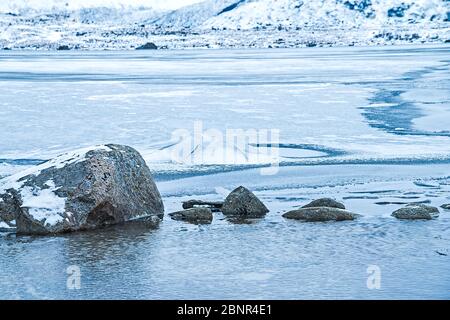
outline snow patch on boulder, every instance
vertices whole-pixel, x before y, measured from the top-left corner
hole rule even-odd
[[[50,188],[46,189],[35,189],[31,187],[25,187],[21,190],[22,204],[21,208],[28,208],[28,213],[34,220],[43,222],[47,225],[53,226],[63,221],[64,220],[65,206],[67,198],[57,196],[54,191],[58,189],[52,180],[50,180],[45,183]]]

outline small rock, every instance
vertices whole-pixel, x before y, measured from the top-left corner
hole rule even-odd
[[[70,50],[70,47],[66,45],[61,45],[57,47],[58,52],[59,51],[63,51]]]
[[[223,205],[223,202],[219,201],[206,201],[191,199],[193,200],[184,201],[182,204],[183,209],[188,209],[196,207],[207,207],[211,209],[213,211],[220,211]]]
[[[155,50],[159,48],[154,44],[155,43],[150,42],[147,43],[136,48],[136,50]]]
[[[398,219],[408,219],[412,220],[417,219],[421,219],[428,220],[436,218],[439,216],[439,212],[438,208],[422,204],[410,204],[405,207],[397,210],[392,213],[392,216]]]
[[[353,220],[360,216],[360,215],[342,209],[330,207],[310,207],[306,208],[302,208],[295,210],[290,211],[282,215],[285,218],[291,219],[302,220],[308,222],[313,222],[336,221]]]
[[[174,220],[180,220],[189,222],[194,223],[211,223],[213,219],[213,216],[212,211],[208,208],[201,207],[197,207],[195,208],[191,208],[181,211],[170,213],[169,216]]]
[[[446,210],[450,210],[450,204],[444,204],[440,206],[442,207],[440,208],[442,208]]]
[[[258,223],[258,220],[260,219],[254,218],[249,218],[238,216],[231,216],[231,215],[227,217],[226,220],[227,221],[233,224],[240,225],[249,225]]]
[[[226,198],[222,207],[222,211],[224,215],[231,215],[251,217],[261,217],[265,215],[269,211],[265,205],[251,192],[242,185],[231,192]]]
[[[318,207],[322,207],[337,208],[345,210],[345,208],[344,204],[341,203],[336,201],[336,200],[329,198],[322,198],[315,200],[302,207],[303,208]]]

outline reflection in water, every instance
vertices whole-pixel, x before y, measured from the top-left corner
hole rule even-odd
[[[123,286],[120,282],[126,283],[130,277],[139,274],[139,262],[138,255],[148,254],[151,262],[153,242],[149,242],[153,233],[159,232],[134,223],[124,225],[115,226],[95,231],[90,231],[61,235],[53,237],[39,236],[17,236],[13,234],[6,234],[0,240],[0,250],[4,252],[5,259],[0,259],[4,266],[3,270],[11,273],[1,273],[0,282],[4,285],[0,291],[0,296],[8,298],[2,295],[11,290],[15,292],[18,298],[77,298],[85,295],[80,291],[67,289],[66,285],[67,277],[66,269],[70,266],[79,266],[82,274],[82,291],[92,294],[91,290],[98,290],[98,286],[102,288],[98,293],[94,293],[92,297],[114,295],[116,288],[110,285],[114,283],[119,288]],[[132,275],[121,268],[129,269],[132,264],[134,271]],[[105,286],[111,286],[112,291],[104,291]],[[140,247],[143,242],[148,242],[144,249]]]
[[[267,217],[251,224],[235,224],[223,219],[207,226],[183,225],[185,229],[180,230],[180,222],[165,220],[157,231],[132,225],[123,225],[100,230],[53,237],[19,237],[3,235],[0,242],[2,272],[0,276],[0,298],[145,298],[149,299],[194,298],[331,298],[397,298],[402,297],[449,298],[448,257],[435,252],[446,252],[450,238],[448,220],[406,222],[400,223],[391,218],[371,218],[339,223],[302,223],[285,220],[275,213],[270,213]],[[375,292],[366,288],[366,267],[373,264],[380,266],[383,274],[383,289]],[[81,271],[81,290],[66,289],[67,266],[77,265]]]

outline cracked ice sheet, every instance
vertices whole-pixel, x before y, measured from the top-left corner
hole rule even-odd
[[[312,145],[343,150],[345,160],[365,160],[446,158],[450,154],[448,137],[396,135],[370,126],[361,111],[361,107],[379,108],[370,104],[368,99],[381,88],[398,88],[405,91],[405,96],[417,89],[402,76],[407,72],[417,71],[417,81],[429,82],[429,86],[439,84],[442,89],[439,100],[448,99],[448,77],[443,62],[447,52],[441,47],[392,47],[388,48],[353,48],[301,50],[230,50],[136,53],[78,53],[58,54],[12,53],[0,55],[0,114],[3,121],[0,132],[3,138],[0,147],[0,159],[30,158],[47,159],[66,150],[108,142],[122,143],[135,147],[147,157],[150,166],[174,166],[167,159],[167,150],[161,152],[157,146],[168,147],[173,132],[178,129],[193,130],[194,121],[202,121],[205,130],[212,128],[225,132],[227,128],[254,129],[280,129],[280,142],[288,144]],[[419,123],[430,116],[441,119],[440,128],[445,126],[446,117],[438,116],[438,109],[422,110],[426,117],[412,119],[412,123],[422,129],[430,127]],[[436,68],[430,73],[420,80],[420,71]],[[295,151],[298,158],[308,158],[308,152]],[[422,97],[416,96],[410,100],[420,102]],[[206,163],[214,163],[216,158],[210,157]]]

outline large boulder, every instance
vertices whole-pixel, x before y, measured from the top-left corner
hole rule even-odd
[[[118,145],[106,145],[82,149],[61,155],[40,165],[0,180],[0,220],[9,221],[16,220],[17,232],[25,234],[49,234],[91,229],[132,220],[140,220],[151,221],[155,227],[163,217],[164,209],[162,199],[145,162],[138,152],[130,147]]]
[[[222,212],[224,215],[228,215],[248,217],[261,217],[265,215],[269,211],[265,205],[251,192],[243,186],[239,186],[228,195],[225,200],[222,207]]]
[[[199,224],[205,223],[206,224],[211,223],[213,219],[213,215],[211,210],[209,208],[201,207],[194,207],[196,208],[191,208],[184,210],[171,213],[169,215],[172,219],[177,220],[187,221],[187,222]]]
[[[282,215],[284,218],[291,219],[301,220],[307,222],[314,222],[335,221],[354,220],[361,215],[337,208],[325,207],[309,207],[307,208],[302,208],[290,211]]]
[[[326,207],[343,209],[345,210],[346,209],[344,205],[344,204],[341,203],[336,201],[336,200],[329,198],[319,198],[321,199],[314,200],[307,204],[302,207],[302,208],[319,207]]]
[[[435,207],[422,204],[410,204],[405,207],[397,210],[392,213],[392,216],[398,219],[402,219],[415,220],[415,219],[430,220],[439,217],[439,209]]]
[[[450,204],[444,204],[440,206],[442,207],[440,208],[442,208],[446,210],[450,210]]]

